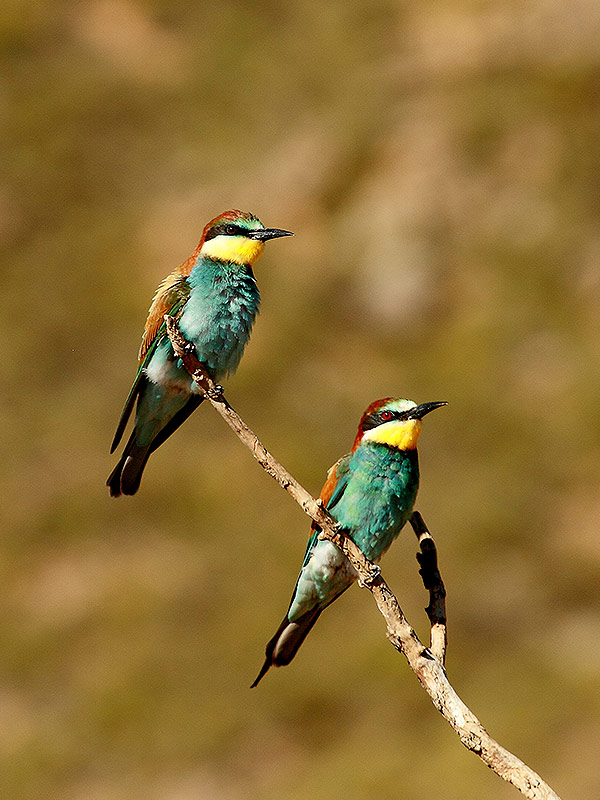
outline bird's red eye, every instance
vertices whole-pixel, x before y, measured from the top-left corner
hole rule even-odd
[[[390,410],[386,410],[382,412],[381,413],[381,419],[384,421],[388,421],[392,419],[393,418],[393,414]]]
[[[236,227],[233,225],[227,225],[225,230],[228,235],[234,235],[236,232]]]

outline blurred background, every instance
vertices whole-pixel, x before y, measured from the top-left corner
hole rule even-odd
[[[451,403],[426,420],[420,446],[422,483],[418,504],[436,539],[448,594],[450,679],[493,736],[532,766],[565,798],[600,798],[600,550],[599,305],[600,295],[600,6],[596,0],[475,0],[411,3],[390,0],[190,3],[179,0],[86,0],[67,2],[4,0],[1,13],[3,152],[0,187],[0,234],[3,244],[1,511],[0,787],[10,800],[210,800],[324,798],[509,798],[518,795],[463,748],[384,635],[384,623],[369,595],[356,587],[324,614],[290,668],[272,671],[255,691],[248,688],[262,663],[264,647],[285,612],[304,551],[309,521],[262,471],[210,407],[203,407],[151,458],[138,496],[113,501],[103,483],[116,460],[107,450],[132,379],[146,312],[158,282],[193,250],[208,219],[230,207],[253,211],[267,225],[295,230],[296,238],[271,242],[256,269],[264,306],[239,371],[227,384],[227,397],[273,452],[310,491],[318,492],[330,464],[350,448],[361,411],[373,400],[389,394]],[[412,531],[407,530],[384,559],[384,574],[422,637],[428,629]]]

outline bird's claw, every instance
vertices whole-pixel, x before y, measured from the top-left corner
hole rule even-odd
[[[335,520],[328,524],[329,529],[335,533],[337,533],[343,530],[342,526],[340,522]],[[318,540],[331,540],[331,536],[325,532],[319,527],[317,535]],[[319,498],[315,501],[318,507],[325,508],[324,504],[321,498]]]
[[[209,399],[214,400],[221,400],[224,392],[224,386],[216,384],[211,388],[206,390],[206,393]]]
[[[381,575],[381,567],[376,564],[371,564],[368,577],[359,579],[358,583],[360,587],[367,588],[373,585],[374,581]]]

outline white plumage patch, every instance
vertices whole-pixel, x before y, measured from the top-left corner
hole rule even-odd
[[[309,609],[327,602],[356,577],[354,570],[342,552],[329,541],[323,540],[316,543],[308,562],[301,571],[293,601],[288,614],[291,619],[299,617]]]
[[[310,571],[312,580],[321,581],[325,583],[330,581],[336,569],[339,565],[343,557],[339,549],[329,541],[323,541],[316,544],[306,569]]]
[[[160,386],[168,386],[188,392],[199,392],[201,391],[197,385],[191,381],[188,376],[175,369],[173,361],[162,361],[157,358],[153,358],[144,371],[147,377],[151,382]]]

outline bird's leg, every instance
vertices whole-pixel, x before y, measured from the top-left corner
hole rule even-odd
[[[370,564],[370,571],[368,577],[363,578],[359,578],[358,585],[362,588],[368,588],[372,586],[375,581],[381,574],[381,567],[376,564]]]
[[[223,396],[224,391],[224,387],[218,384],[214,384],[211,388],[206,389],[205,392],[209,399],[214,400],[221,400]]]
[[[186,341],[185,345],[183,345],[184,356],[193,356],[196,360],[198,364],[198,368],[205,382],[213,384],[207,387],[201,385],[206,396],[212,400],[220,400],[223,398],[224,388],[222,385],[213,383],[209,369],[206,364],[197,360],[196,347],[192,342]]]

